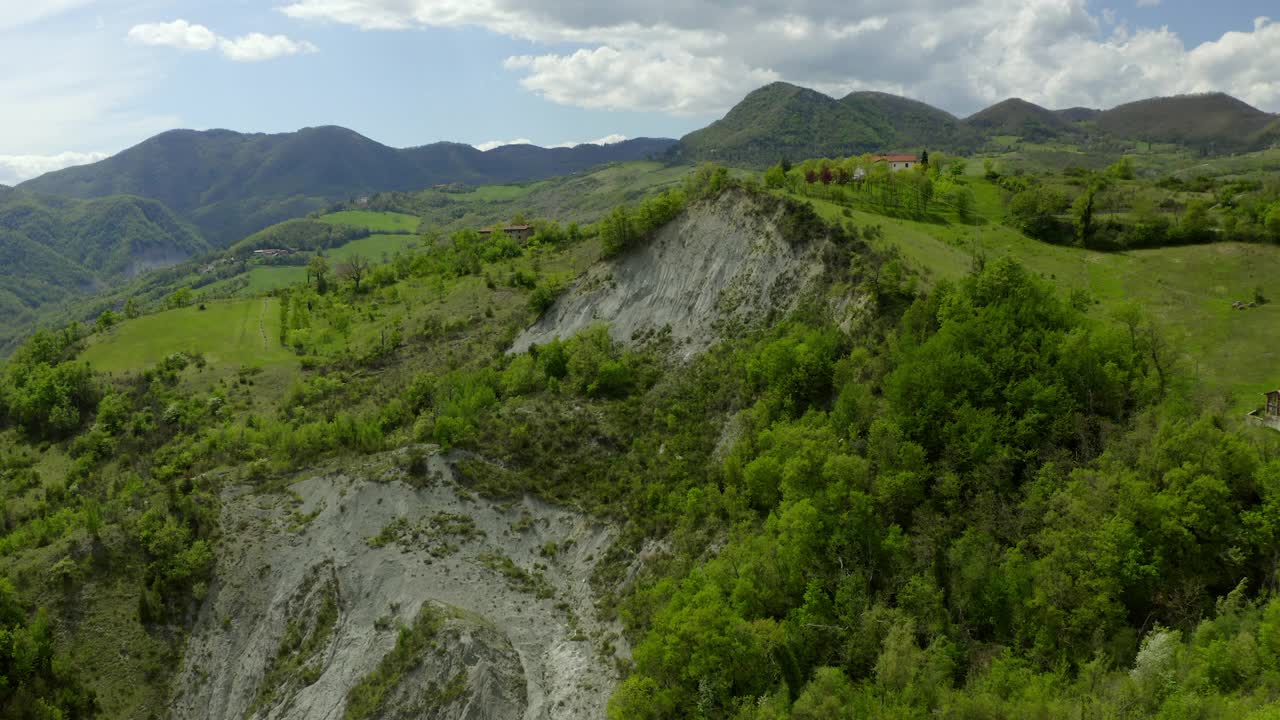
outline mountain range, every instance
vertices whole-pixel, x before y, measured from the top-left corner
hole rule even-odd
[[[526,181],[561,175],[609,162],[635,160],[665,152],[676,141],[641,138],[604,146],[594,145],[549,149],[525,145],[511,145],[483,152],[467,144],[441,143],[406,149],[390,148],[345,128],[325,126],[281,134],[246,134],[223,130],[174,130],[154,137],[100,162],[56,171],[23,183],[20,187],[37,193],[83,198],[130,194],[160,201],[196,226],[211,245],[222,248],[262,228],[324,207],[332,202],[371,192],[415,190],[446,183],[488,184]]]
[[[1115,150],[1134,141],[1184,144],[1209,153],[1254,150],[1280,142],[1280,118],[1221,93],[1144,100],[1108,110],[1081,108],[1050,110],[1020,99],[1009,99],[963,119],[919,101],[878,92],[854,92],[840,99],[788,83],[774,83],[750,93],[721,119],[678,140],[641,138],[613,144],[546,149],[529,145],[510,145],[486,151],[462,144],[445,142],[404,149],[391,148],[342,127],[324,126],[280,134],[248,134],[224,130],[175,130],[160,134],[103,161],[49,173],[12,188],[0,186],[0,311],[8,324],[24,324],[40,306],[107,285],[142,271],[227,247],[260,229],[372,192],[418,190],[441,184],[509,183],[555,177],[611,162],[658,158],[674,164],[709,160],[740,167],[761,168],[787,156],[792,159],[926,149],[965,154],[981,149],[994,138],[1017,137],[1029,142],[1112,143]]]
[[[955,153],[970,153],[997,136],[1015,136],[1029,142],[1134,141],[1181,144],[1210,152],[1232,152],[1262,149],[1280,141],[1280,118],[1223,93],[1148,99],[1106,110],[1079,107],[1053,111],[1021,99],[1008,99],[963,119],[921,102],[877,92],[854,92],[838,100],[814,90],[780,82],[753,91],[721,120],[685,136],[671,154],[683,160],[708,160],[759,168],[785,157],[796,159],[839,156],[876,152],[937,149]]]

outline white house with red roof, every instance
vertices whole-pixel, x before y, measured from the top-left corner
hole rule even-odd
[[[875,158],[873,161],[877,163],[882,162],[888,163],[890,170],[895,172],[903,170],[908,170],[913,168],[919,164],[919,158],[915,155],[883,155]]]

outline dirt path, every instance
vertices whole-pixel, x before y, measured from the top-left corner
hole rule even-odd
[[[269,349],[268,340],[265,328],[265,317],[267,313],[269,305],[269,299],[264,298],[262,307],[259,318],[259,327],[263,345],[263,350]]]

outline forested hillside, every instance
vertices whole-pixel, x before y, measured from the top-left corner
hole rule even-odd
[[[1115,136],[1152,142],[1176,143],[1215,153],[1262,149],[1280,141],[1280,117],[1262,111],[1221,92],[1144,100],[1126,104],[1099,114],[1094,120],[1098,128]]]
[[[674,141],[637,139],[606,146],[547,149],[515,145],[482,152],[466,144],[442,143],[401,150],[390,148],[344,128],[328,126],[275,135],[238,133],[225,130],[204,131],[177,130],[164,133],[100,162],[53,172],[22,184],[23,189],[82,199],[125,193],[158,200],[197,226],[212,245],[222,248],[266,226],[320,209],[332,202],[374,192],[419,190],[441,183],[478,184],[529,180],[569,173],[603,163],[639,159],[665,151]]]
[[[722,119],[705,128],[686,135],[679,143],[677,157],[690,160],[707,160],[739,166],[761,167],[784,157],[807,157],[856,154],[879,151],[915,149],[924,146],[961,152],[979,145],[978,134],[947,113],[919,102],[881,93],[854,93],[839,101],[816,91],[784,83],[774,83],[751,93]]]
[[[20,189],[0,194],[0,313],[5,318],[0,324],[0,347],[25,330],[43,307],[99,290],[112,282],[134,277],[149,269],[166,266],[210,251],[198,232],[158,202],[134,197],[112,197],[88,201],[38,195]]]
[[[1075,135],[1080,132],[1068,118],[1036,105],[1020,99],[1016,98],[1001,102],[965,119],[966,124],[992,135],[1018,136],[1033,142],[1041,142]],[[1068,112],[1068,116],[1075,116]]]
[[[705,167],[685,183],[573,231],[546,220],[528,245],[467,230],[365,268],[316,266],[305,281],[272,295],[39,334],[6,365],[0,383],[3,525],[0,547],[0,622],[17,643],[0,647],[0,715],[141,718],[173,706],[180,717],[298,717],[321,705],[350,719],[485,707],[486,716],[599,717],[581,698],[604,698],[609,718],[1169,718],[1273,720],[1280,697],[1280,435],[1243,425],[1216,399],[1205,400],[1198,369],[1141,306],[1114,313],[1083,291],[1066,293],[1013,258],[973,254],[957,276],[925,278],[910,269],[888,217],[836,212],[831,223],[786,191]],[[583,307],[617,323],[593,325]]]

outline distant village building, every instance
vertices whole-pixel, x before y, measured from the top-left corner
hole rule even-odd
[[[908,170],[919,164],[919,158],[915,155],[884,155],[874,158],[875,163],[883,162],[888,163],[890,170],[894,172],[904,170]]]
[[[291,255],[294,252],[290,249],[282,248],[270,248],[266,249],[253,250],[253,254],[258,257],[279,257]]]
[[[355,203],[357,207],[363,208],[368,207],[371,199],[367,196],[363,196],[356,199]]]
[[[501,228],[502,232],[519,242],[526,242],[533,236],[533,228],[529,225],[512,225]],[[487,240],[494,232],[493,228],[483,228],[478,232]]]

